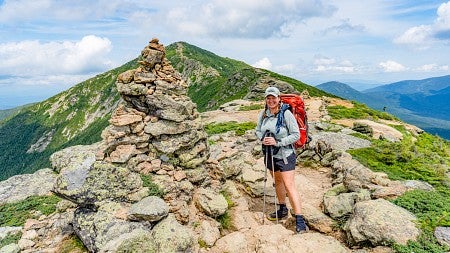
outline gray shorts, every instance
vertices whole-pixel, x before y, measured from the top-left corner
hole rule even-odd
[[[296,157],[295,153],[293,153],[287,157],[287,164],[284,163],[283,159],[273,158],[274,166],[274,168],[273,168],[275,172],[278,171],[282,172],[286,171],[290,171],[295,169],[296,161]],[[272,160],[270,156],[265,159],[266,168],[272,171]]]

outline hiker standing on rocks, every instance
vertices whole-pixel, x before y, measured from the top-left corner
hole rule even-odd
[[[273,220],[286,218],[289,212],[286,203],[286,193],[294,210],[296,221],[296,230],[298,234],[308,230],[303,217],[300,213],[301,209],[300,197],[295,185],[294,178],[295,174],[296,156],[292,145],[300,138],[300,132],[294,115],[287,109],[283,115],[279,115],[282,102],[281,102],[279,89],[275,87],[268,87],[265,91],[265,109],[259,114],[258,123],[256,127],[256,136],[262,141],[263,147],[271,146],[272,152],[264,152],[265,154],[265,164],[274,179],[276,195],[278,200],[278,207],[276,211],[268,215],[268,220]],[[279,127],[277,132],[277,121]]]

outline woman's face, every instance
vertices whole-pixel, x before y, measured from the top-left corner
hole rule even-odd
[[[269,109],[274,109],[278,107],[280,100],[280,99],[277,95],[277,97],[270,95],[269,95],[265,98],[266,102],[266,103]]]

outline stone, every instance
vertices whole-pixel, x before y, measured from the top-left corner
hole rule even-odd
[[[5,227],[0,227],[0,241],[2,240],[9,235],[13,234],[17,234],[17,233],[21,232],[22,228],[23,227],[12,227],[9,226]]]
[[[160,220],[167,216],[169,212],[169,208],[167,204],[161,198],[154,196],[149,196],[136,203],[131,206],[128,212],[128,219],[136,221],[146,221],[155,222]]]
[[[215,193],[213,190],[209,189],[200,188],[197,193],[196,196],[196,205],[206,214],[211,217],[217,217],[225,213],[228,209],[228,204],[226,200],[222,194]]]
[[[22,250],[21,249],[18,244],[12,243],[10,244],[9,244],[5,246],[4,246],[0,249],[0,253],[18,253]]]
[[[216,244],[214,248],[214,252],[249,252],[249,248],[247,240],[245,236],[242,232],[237,231],[229,234],[217,240]]]
[[[408,240],[416,240],[420,232],[415,223],[417,219],[415,216],[406,210],[383,199],[378,199],[359,202],[355,204],[354,211],[344,228],[351,243],[358,244],[368,242],[375,246],[379,245],[382,246],[391,241],[401,244],[406,245]]]
[[[96,205],[96,203],[105,200],[128,200],[130,194],[140,191],[142,188],[142,181],[139,175],[128,170],[128,169],[103,162],[95,162],[88,168],[83,167],[77,168],[70,167],[62,169],[60,174],[58,177],[54,187],[54,191],[66,198],[82,206],[91,205]]]
[[[143,231],[149,231],[144,223],[124,221],[116,218],[107,210],[103,209],[96,212],[90,209],[82,208],[78,208],[75,212],[73,221],[73,225],[75,232],[90,252],[104,252],[109,248],[114,248],[113,245],[120,244],[115,241],[119,238],[124,239],[123,236],[130,233],[133,234],[135,230]]]
[[[108,252],[127,253],[129,252],[138,253],[157,252],[156,247],[151,236],[151,232],[143,229],[135,229],[130,232],[120,235],[112,240],[108,242],[102,250],[102,252]]]
[[[118,82],[125,83],[125,84],[129,83],[133,81],[136,70],[128,70],[118,75],[117,80]]]
[[[436,227],[434,234],[436,238],[439,243],[440,244],[444,246],[450,247],[450,227]]]
[[[156,245],[156,252],[194,252],[197,242],[195,239],[193,231],[184,226],[177,222],[177,221],[173,214],[169,214],[167,217],[155,225],[151,232],[154,244]]]
[[[202,220],[201,223],[200,228],[201,226],[201,232],[199,237],[206,245],[210,247],[214,245],[215,243],[220,237],[219,225],[217,221]]]
[[[41,196],[48,195],[51,191],[56,180],[56,174],[49,168],[39,170],[32,174],[28,174],[18,175],[11,177],[6,180],[0,182],[0,204],[17,202],[25,199],[30,196]]]
[[[118,145],[115,150],[110,154],[111,162],[116,163],[126,163],[132,156],[136,151],[136,146],[134,145]]]
[[[114,116],[110,119],[110,123],[115,126],[123,126],[130,125],[134,123],[142,121],[142,116],[138,115],[121,115],[119,116]]]

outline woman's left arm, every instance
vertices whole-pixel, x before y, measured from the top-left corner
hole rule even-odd
[[[285,146],[290,145],[296,142],[300,137],[300,133],[298,125],[296,120],[293,114],[288,110],[286,110],[284,114],[284,118],[288,132],[288,135],[277,142],[276,146]]]

